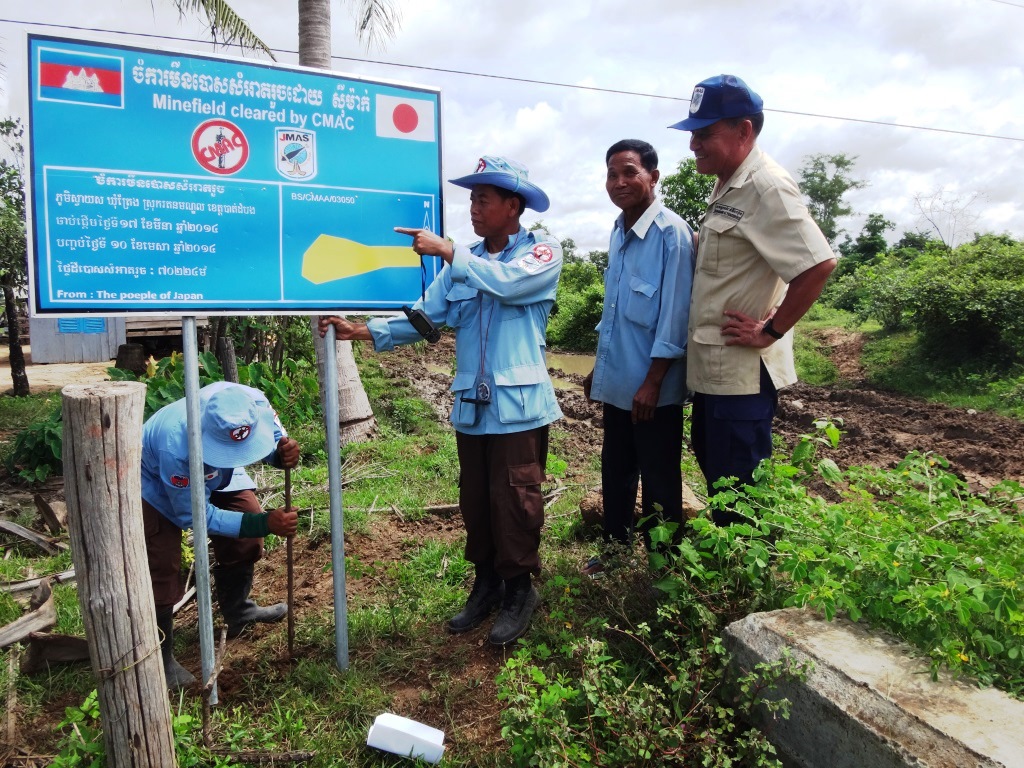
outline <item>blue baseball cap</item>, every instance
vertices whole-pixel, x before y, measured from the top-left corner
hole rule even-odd
[[[736,76],[723,74],[706,79],[695,86],[690,102],[689,117],[668,127],[679,130],[690,131],[702,129],[723,119],[743,117],[759,114],[763,111],[763,101],[759,95],[750,89],[744,81]]]
[[[500,157],[486,156],[479,159],[476,169],[472,174],[454,179],[450,179],[449,183],[469,189],[481,184],[489,184],[522,195],[526,202],[526,206],[538,212],[545,212],[549,206],[548,196],[537,186],[528,180],[529,173],[527,168],[516,161]]]

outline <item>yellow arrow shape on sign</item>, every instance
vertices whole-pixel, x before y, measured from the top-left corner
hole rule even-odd
[[[301,273],[304,278],[315,284],[351,277],[388,267],[418,267],[420,263],[419,256],[408,246],[375,246],[367,245],[345,238],[321,234],[304,253]]]

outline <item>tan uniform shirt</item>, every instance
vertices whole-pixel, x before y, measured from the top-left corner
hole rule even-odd
[[[755,394],[760,391],[759,361],[762,357],[777,389],[797,382],[793,356],[792,330],[766,349],[725,345],[727,338],[721,334],[725,310],[734,310],[761,320],[783,301],[788,283],[814,265],[835,257],[830,246],[810,215],[792,176],[755,146],[727,183],[718,182],[701,224],[688,328],[688,389],[705,394],[734,395]]]

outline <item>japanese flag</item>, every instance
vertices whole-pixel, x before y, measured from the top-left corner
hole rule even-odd
[[[426,100],[403,98],[380,94],[376,95],[376,135],[382,137],[431,142],[435,141],[434,102]]]

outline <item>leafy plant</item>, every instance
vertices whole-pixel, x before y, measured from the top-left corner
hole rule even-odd
[[[67,729],[59,751],[51,765],[57,768],[103,768],[106,764],[106,757],[97,691],[93,689],[80,706],[66,708],[65,717],[59,727],[63,730]],[[172,716],[172,727],[175,744],[176,764],[182,768],[191,768],[199,766],[212,766],[216,768],[226,768],[236,763],[229,757],[214,756],[203,746],[192,715],[180,711]],[[294,720],[289,713],[287,722]]]
[[[829,620],[842,610],[853,620],[864,619],[901,637],[929,658],[933,675],[944,667],[1020,696],[1024,691],[1024,615],[1021,611],[1020,563],[1024,560],[1024,534],[1019,525],[1019,505],[1024,486],[1008,480],[985,492],[972,493],[965,482],[947,470],[948,461],[931,453],[912,453],[894,469],[855,466],[842,471],[830,458],[818,458],[819,450],[837,444],[839,428],[827,420],[818,420],[816,433],[803,436],[789,462],[762,462],[752,486],[724,487],[709,500],[714,507],[734,509],[746,518],[746,523],[719,529],[706,519],[693,521],[694,536],[678,545],[678,558],[661,562],[669,571],[657,585],[686,602],[685,587],[699,576],[706,582],[713,572],[725,580],[707,585],[753,595],[763,607],[810,606],[821,610]],[[828,485],[831,502],[808,487]]]
[[[112,367],[106,370],[114,381],[137,380],[147,384],[144,418],[147,418],[163,407],[180,399],[185,396],[185,363],[183,355],[173,351],[170,356],[163,358],[158,361],[151,357],[147,362],[146,371],[137,378],[132,372]],[[223,373],[215,355],[210,352],[202,352],[198,354],[200,387],[223,379]]]
[[[103,768],[106,757],[100,722],[100,711],[97,691],[93,690],[79,707],[66,707],[65,718],[60,724],[60,729],[69,729],[59,753],[51,764],[57,768],[70,768],[75,765],[85,768]]]
[[[47,418],[33,423],[21,430],[16,436],[13,448],[5,463],[8,471],[30,484],[43,482],[52,475],[61,475],[63,471],[62,456],[62,440],[63,426],[61,409],[57,408]]]

